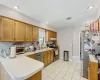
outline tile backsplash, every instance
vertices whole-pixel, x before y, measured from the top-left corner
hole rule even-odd
[[[23,44],[24,46],[28,46],[32,45],[32,42],[26,42],[20,43],[8,42],[0,42],[0,53],[2,49],[6,52],[15,44]]]

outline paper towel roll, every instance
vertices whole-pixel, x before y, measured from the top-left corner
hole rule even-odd
[[[12,46],[11,49],[10,58],[15,58],[16,56],[16,46]]]

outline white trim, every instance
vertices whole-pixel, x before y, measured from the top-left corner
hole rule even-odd
[[[63,57],[59,57],[59,59],[63,60]],[[69,59],[69,61],[72,61],[72,59]]]
[[[73,56],[73,57],[72,61],[79,62],[80,62],[80,57],[78,56]]]

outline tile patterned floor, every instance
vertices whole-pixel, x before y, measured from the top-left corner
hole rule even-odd
[[[45,68],[43,69],[42,74],[42,80],[88,80],[82,77],[81,76],[81,63],[71,62],[73,61],[66,62],[62,60],[57,60],[57,61],[51,64]]]

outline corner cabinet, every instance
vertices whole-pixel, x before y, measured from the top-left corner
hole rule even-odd
[[[0,17],[0,41],[14,41],[14,20],[2,17]]]

